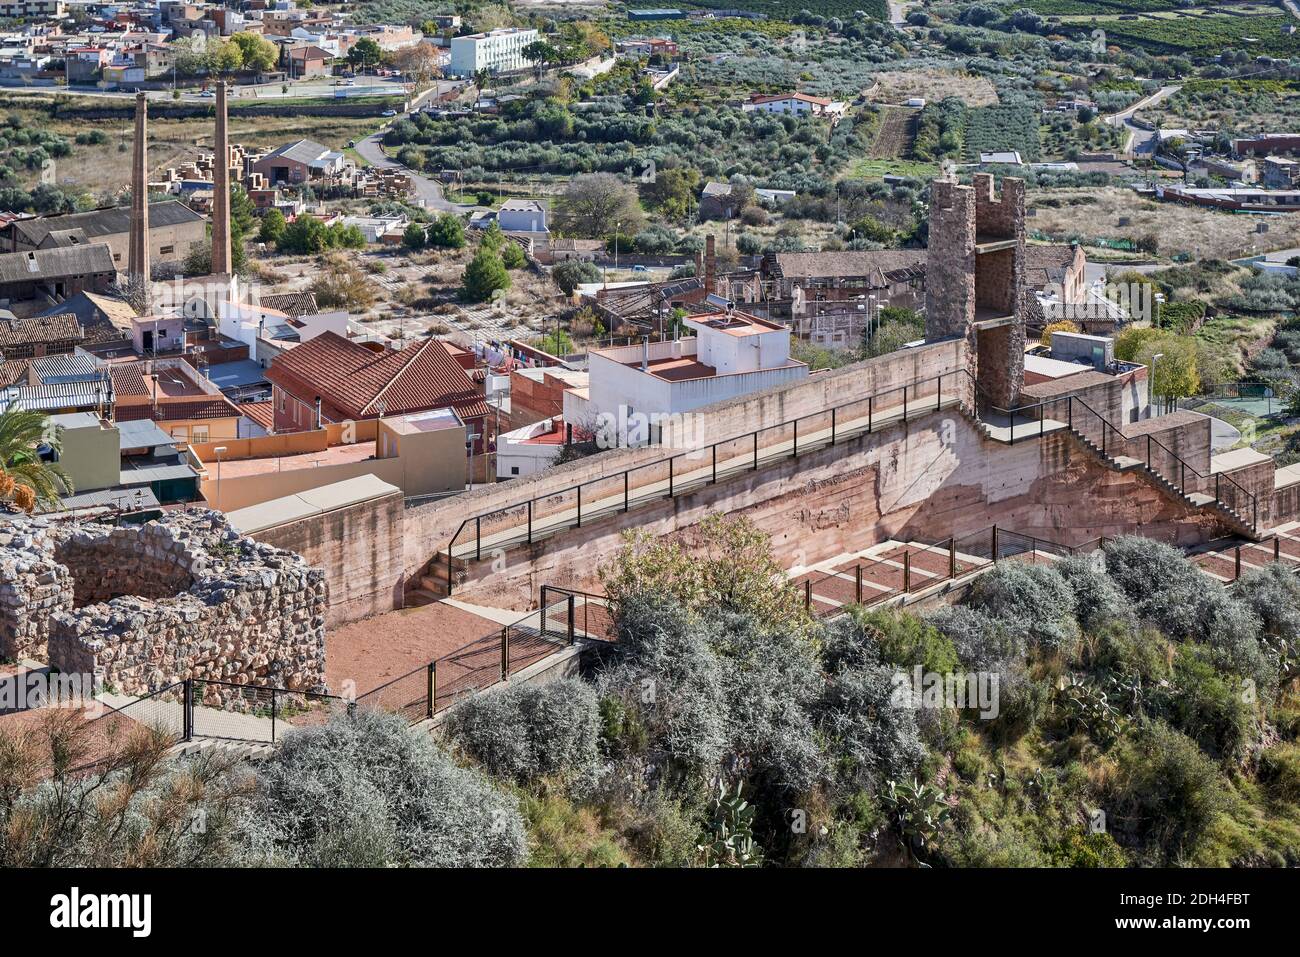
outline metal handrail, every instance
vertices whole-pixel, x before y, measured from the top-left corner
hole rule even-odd
[[[707,446],[684,451],[556,490],[464,519],[447,544],[447,583],[449,594],[453,586],[454,550],[461,535],[470,525],[474,525],[475,561],[482,558],[482,521],[525,507],[527,514],[525,541],[531,544],[534,539],[534,504],[573,493],[580,497],[582,488],[615,481],[621,476],[624,481],[624,504],[620,511],[627,511],[635,501],[630,480],[631,473],[667,465],[669,472],[669,496],[654,494],[652,498],[671,497],[674,493],[673,481],[674,461],[682,459],[714,458],[711,474],[704,484],[717,483],[717,449],[752,438],[754,468],[758,468],[760,458],[759,436],[793,428],[795,439],[792,455],[799,455],[798,423],[830,416],[830,435],[828,439],[810,443],[801,451],[810,451],[834,445],[841,436],[869,434],[875,429],[876,399],[898,393],[902,395],[902,422],[909,420],[908,395],[910,389],[915,402],[919,390],[933,384],[935,401],[933,408],[926,406],[925,413],[944,408],[944,379],[964,376],[974,384],[974,377],[968,369],[961,368],[905,383],[822,410],[715,442]],[[866,429],[859,427],[839,432],[837,411],[863,405],[867,406]],[[958,387],[952,390],[950,401],[962,404],[962,389]]]

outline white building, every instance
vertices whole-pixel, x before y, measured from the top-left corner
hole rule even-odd
[[[558,418],[542,420],[499,435],[497,439],[496,452],[497,477],[502,480],[527,476],[543,471],[553,465],[561,454],[566,436],[565,422]]]
[[[536,28],[500,28],[489,32],[451,38],[451,59],[448,73],[453,76],[468,77],[481,69],[496,73],[527,69],[534,65],[522,56],[523,49],[540,38]]]
[[[796,92],[791,94],[770,95],[752,94],[750,100],[742,105],[742,110],[805,116],[825,116],[838,119],[847,113],[847,103]]]
[[[502,230],[508,232],[547,232],[547,210],[541,203],[535,200],[508,200],[502,204],[498,212],[497,221]]]
[[[615,428],[620,444],[638,444],[648,440],[655,427],[662,428],[665,440],[681,445],[691,444],[689,423],[662,420],[711,404],[807,378],[808,366],[790,357],[790,335],[783,325],[733,312],[692,316],[683,320],[696,334],[691,338],[590,351],[588,359],[589,386],[584,396],[574,390],[564,395],[565,420],[610,436]],[[672,440],[668,433],[684,429]]]

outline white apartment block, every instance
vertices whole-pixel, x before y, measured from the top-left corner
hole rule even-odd
[[[502,28],[490,32],[451,38],[451,59],[448,72],[455,76],[471,76],[480,69],[496,73],[526,69],[533,65],[522,56],[523,49],[540,38],[538,30],[529,28]]]
[[[683,322],[695,335],[677,340],[592,350],[588,354],[589,388],[564,393],[564,422],[595,431],[617,431],[619,444],[641,444],[645,436],[633,437],[633,430],[643,430],[640,418],[674,416],[711,404],[805,379],[810,372],[805,364],[790,357],[790,333],[784,326],[740,313],[717,313],[687,317]],[[682,423],[661,423],[665,434],[682,427]],[[674,441],[689,445],[689,422],[686,431]]]

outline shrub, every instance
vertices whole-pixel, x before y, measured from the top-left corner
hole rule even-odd
[[[1022,662],[1025,652],[1024,642],[1016,633],[1009,631],[997,620],[974,608],[963,606],[944,605],[926,618],[929,623],[950,640],[962,665],[973,670],[1003,670]]]
[[[898,705],[895,693],[895,669],[885,665],[854,665],[844,667],[829,680],[818,708],[818,726],[827,741],[840,782],[847,787],[876,790],[887,780],[908,778],[917,770],[927,753],[921,739],[916,710]]]
[[[1292,803],[1300,802],[1300,745],[1289,742],[1282,742],[1264,751],[1260,756],[1259,774],[1260,780],[1266,784],[1270,793],[1276,800]]]
[[[1091,556],[1072,556],[1056,563],[1054,567],[1067,583],[1074,598],[1074,614],[1081,628],[1086,632],[1093,632],[1109,624],[1132,622],[1133,616],[1131,604],[1115,583],[1107,576],[1103,565]]]
[[[1300,582],[1290,568],[1278,563],[1273,563],[1262,569],[1249,571],[1241,577],[1233,593],[1262,623],[1262,627],[1267,634],[1293,643],[1300,639]]]
[[[978,578],[971,592],[970,605],[1002,623],[1007,628],[1022,634],[1033,644],[1049,650],[1060,650],[1074,637],[1077,629],[1073,618],[1074,596],[1064,578],[1051,567],[1009,561],[997,564],[995,568]]]
[[[1244,701],[1240,684],[1221,675],[1195,646],[1181,647],[1175,663],[1172,687],[1165,697],[1164,709],[1167,721],[1194,740],[1211,756],[1227,760],[1238,760],[1244,755],[1250,738],[1254,736],[1254,708]]]
[[[568,679],[538,685],[519,683],[469,698],[455,707],[447,717],[446,729],[450,739],[495,776],[524,784],[549,775],[568,779],[593,770],[599,759],[599,713],[596,692],[582,680]]]
[[[399,716],[361,710],[356,716],[341,716],[324,725],[291,732],[257,772],[257,796],[242,821],[243,843],[240,864],[293,866],[425,866],[452,867],[517,866],[528,854],[524,824],[515,798],[496,791],[482,774],[457,767],[425,731],[413,729]]]
[[[552,278],[566,295],[571,295],[579,284],[598,282],[601,276],[600,270],[593,263],[584,261],[568,261],[555,266],[552,271]]]
[[[1206,595],[1215,590],[1222,591],[1221,586],[1203,574],[1176,549],[1164,543],[1134,536],[1124,536],[1108,542],[1105,547],[1106,568],[1109,575],[1127,597],[1140,617],[1150,621],[1173,639],[1195,638],[1205,634],[1205,623],[1201,617]]]
[[[522,247],[513,242],[507,242],[503,247],[501,251],[501,259],[504,266],[508,269],[517,269],[523,266],[526,262],[526,258]]]
[[[927,672],[946,674],[954,673],[958,667],[958,657],[952,643],[941,632],[913,614],[889,609],[855,609],[850,613],[869,632],[873,632],[881,658],[886,662],[907,669],[919,665]]]
[[[1075,868],[1118,868],[1127,866],[1127,858],[1113,837],[1107,832],[1087,832],[1082,825],[1075,825],[1049,853],[1051,862],[1057,866]]]
[[[1115,822],[1128,822],[1125,831],[1149,845],[1156,865],[1176,864],[1191,858],[1219,814],[1227,808],[1229,801],[1214,762],[1202,752],[1192,740],[1163,722],[1156,721],[1135,740],[1126,745],[1120,757],[1118,774],[1112,783],[1113,813],[1107,808],[1109,819]]]

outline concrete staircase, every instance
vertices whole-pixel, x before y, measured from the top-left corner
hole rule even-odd
[[[258,762],[266,759],[274,753],[275,745],[269,743],[226,740],[211,738],[197,738],[174,745],[169,753],[174,757],[192,757],[204,754],[224,756],[251,762]]]
[[[1068,429],[1073,437],[1096,457],[1110,468],[1120,471],[1143,470],[1155,485],[1172,498],[1194,508],[1205,509],[1214,513],[1235,532],[1251,540],[1258,540],[1262,535],[1252,523],[1249,517],[1243,516],[1227,504],[1211,495],[1198,492],[1186,493],[1141,460],[1127,456],[1113,456],[1104,451],[1077,429]]]
[[[1115,471],[1131,471],[1140,468],[1158,488],[1171,498],[1193,508],[1210,510],[1235,532],[1253,541],[1259,540],[1261,534],[1248,517],[1240,514],[1227,504],[1211,495],[1197,492],[1186,493],[1140,459],[1122,455],[1114,456],[1097,445],[1080,430],[1064,422],[1052,422],[1045,432],[1066,431],[1102,464]],[[961,413],[986,436],[995,441],[1008,443],[1007,428],[1000,423],[989,423],[977,417],[963,405]],[[1024,430],[1025,440],[1043,434],[1031,427]]]
[[[450,596],[447,576],[448,562],[450,561],[454,582],[463,581],[468,569],[468,561],[460,558],[450,558],[444,549],[434,556],[427,564],[417,579],[415,586],[406,591],[406,607],[419,607],[438,602]]]

